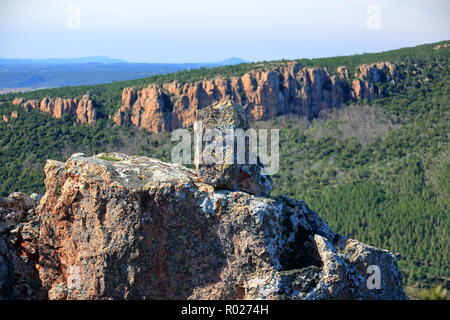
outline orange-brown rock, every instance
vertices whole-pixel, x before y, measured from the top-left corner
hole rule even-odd
[[[347,80],[349,77],[349,73],[347,67],[343,66],[339,66],[336,71],[340,79]]]
[[[46,297],[46,293],[41,290],[42,288],[35,265],[37,261],[39,230],[39,223],[35,210],[37,205],[38,195],[29,196],[22,193],[17,192],[11,194],[5,199],[0,199],[0,300],[9,299],[40,299]]]
[[[396,65],[390,62],[379,62],[381,63],[368,64],[364,64],[359,66],[355,72],[354,76],[355,78],[352,83],[352,92],[353,98],[358,99],[366,99],[370,100],[378,96],[379,94],[376,84],[384,82],[395,81],[399,78],[399,73]]]
[[[22,98],[15,98],[14,100],[13,98],[12,104],[16,105],[20,105],[24,103],[26,101]]]
[[[196,172],[175,164],[165,163],[156,159],[112,153],[90,157],[76,153],[65,163],[50,160],[45,167],[47,191],[37,211],[40,221],[38,270],[40,279],[49,299],[405,299],[395,257],[390,253],[335,234],[324,221],[304,203],[284,197],[274,198],[257,196],[244,192],[217,189],[203,182]],[[367,288],[368,269],[372,264],[379,267],[381,283],[378,290]]]
[[[360,65],[357,69],[355,73],[355,78],[359,78],[360,80],[367,81],[374,83],[390,81],[390,80],[398,78],[399,74],[396,65],[390,62],[381,62],[377,63]]]
[[[161,132],[170,130],[170,124],[167,120],[167,114],[171,109],[171,103],[169,97],[159,88],[155,85],[149,85],[147,88],[137,91],[135,89],[129,88],[124,89],[122,96],[122,102],[123,106],[117,111],[113,118],[116,124],[121,125],[132,122],[131,123],[135,126],[144,128],[152,132]]]
[[[2,116],[2,121],[5,122],[9,122],[10,120],[11,119],[18,118],[19,115],[17,111],[14,111],[10,113],[9,116],[4,114]]]
[[[65,99],[57,97],[58,98],[44,98],[40,100],[31,100],[25,101],[21,98],[17,98],[13,100],[13,104],[22,105],[26,111],[35,110],[43,112],[50,115],[55,118],[61,118],[66,114],[71,114],[75,115],[77,123],[81,124],[86,123],[91,124],[95,122],[97,118],[97,114],[92,100],[89,95],[85,95],[80,98],[73,98]]]
[[[282,197],[273,198],[253,195],[245,192],[219,189],[207,184],[197,172],[175,164],[165,163],[156,159],[111,153],[89,157],[83,154],[74,154],[65,163],[49,160],[45,166],[47,192],[36,209],[38,197],[17,193],[0,200],[0,299],[290,299],[406,299],[402,286],[402,277],[392,254],[336,234],[305,202]],[[377,267],[380,281],[376,289],[369,287],[371,273],[369,267]]]
[[[438,45],[432,48],[435,50],[438,50],[446,48],[449,48],[450,47],[450,43],[446,43]]]
[[[238,77],[219,78],[183,84],[176,81],[159,85],[151,84],[142,89],[125,88],[122,93],[122,105],[112,118],[117,125],[129,124],[156,133],[193,126],[196,111],[221,100],[226,97],[246,107],[246,111],[251,120],[266,120],[279,115],[294,113],[312,118],[318,115],[321,110],[337,107],[349,99],[372,99],[380,95],[376,84],[380,82],[393,81],[399,78],[399,73],[395,64],[388,62],[361,65],[357,68],[351,85],[348,84],[349,76],[348,68],[342,66],[337,68],[336,75],[332,75],[324,68],[308,68],[293,62],[267,70],[257,69]],[[65,114],[74,114],[78,123],[94,123],[98,115],[88,94],[79,99],[48,98],[25,101],[21,98],[14,99],[13,104],[24,106],[26,110],[35,109],[46,113],[56,118],[60,118]]]
[[[113,117],[116,124],[121,125],[129,123],[155,133],[180,128],[190,127],[194,124],[196,111],[221,100],[226,97],[246,107],[247,112],[251,120],[266,120],[278,115],[293,113],[315,118],[321,110],[337,107],[350,98],[359,99],[371,99],[376,97],[378,93],[375,84],[379,82],[389,81],[398,77],[397,67],[388,61],[369,65],[361,65],[356,72],[352,87],[348,87],[347,80],[349,76],[347,67],[338,67],[336,76],[332,76],[325,68],[306,68],[297,63],[291,63],[268,70],[253,70],[240,77],[232,77],[228,79],[220,78],[200,81],[189,84],[181,84],[176,81],[159,85],[152,84],[143,89],[124,88],[122,95],[122,106]]]
[[[285,114],[291,112],[313,117],[321,110],[338,106],[346,100],[348,94],[344,82],[330,75],[326,69],[312,68],[302,68],[299,64],[291,63],[285,66],[276,68],[272,70],[255,70],[245,74],[241,77],[233,77],[228,79],[218,78],[211,80],[206,80],[184,85],[174,82],[161,85],[150,85],[146,88],[139,90],[128,88],[124,89],[122,95],[123,107],[114,115],[114,121],[119,125],[130,123],[153,132],[159,132],[184,127],[191,127],[195,119],[195,111],[227,97],[247,107],[247,112],[252,120],[265,120],[277,115]]]
[[[357,99],[366,99],[370,100],[374,98],[376,95],[376,87],[371,83],[367,81],[363,81],[359,79],[354,79],[352,82],[352,93],[354,98]]]

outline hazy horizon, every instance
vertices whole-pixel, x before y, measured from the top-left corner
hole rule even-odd
[[[131,62],[125,59],[120,58],[112,56],[89,56],[69,57],[65,58],[57,57],[35,58],[29,57],[31,58],[24,58],[4,57],[0,56],[0,60],[21,60],[28,61],[26,60],[35,61],[55,61],[60,60],[64,61],[77,60],[87,60],[88,63],[95,60],[104,60],[117,61],[113,63],[123,63],[158,64],[200,64],[205,63],[203,64],[210,63],[212,64],[217,63],[221,63],[236,59],[242,60],[243,63],[250,63],[255,61],[248,61],[243,59],[239,57],[230,57],[230,58],[218,61],[206,62],[195,62],[193,63],[188,61],[184,62]]]
[[[386,1],[376,0],[322,0],[316,2],[280,0],[275,3],[267,0],[230,1],[219,3],[203,0],[193,0],[188,3],[181,0],[131,0],[127,2],[99,0],[45,0],[37,2],[26,0],[5,0],[0,5],[0,57],[10,59],[61,59],[102,56],[134,62],[157,63],[210,63],[237,57],[250,61],[324,57],[383,51],[450,39],[450,2],[443,0]]]

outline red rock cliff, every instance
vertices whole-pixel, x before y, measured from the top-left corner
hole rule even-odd
[[[218,78],[211,80],[206,80],[184,85],[177,82],[166,83],[161,85],[152,84],[143,89],[125,88],[122,94],[122,101],[123,105],[114,116],[114,120],[117,125],[129,123],[155,133],[183,127],[191,127],[195,119],[196,110],[203,108],[226,97],[247,107],[247,112],[252,120],[266,120],[272,117],[288,113],[294,113],[310,117],[316,116],[320,111],[338,106],[350,98],[359,99],[374,99],[377,94],[375,83],[388,81],[399,76],[395,65],[387,62],[359,66],[351,87],[347,84],[348,70],[344,67],[338,67],[337,76],[332,75],[324,68],[306,68],[296,63],[290,63],[272,70],[254,70],[239,77],[232,77],[228,79]]]
[[[97,117],[97,113],[94,107],[93,102],[88,95],[84,95],[83,97],[70,99],[56,98],[44,98],[40,100],[31,100],[25,101],[21,98],[14,99],[12,103],[18,105],[22,105],[26,111],[33,110],[41,111],[50,115],[55,118],[62,118],[63,115],[68,114],[75,114],[77,123],[87,123],[91,124],[95,122]]]
[[[342,66],[337,68],[336,75],[331,75],[326,68],[309,68],[293,62],[267,70],[253,70],[239,77],[219,78],[186,84],[175,82],[165,83],[161,85],[151,84],[142,89],[125,88],[122,93],[122,105],[112,117],[114,122],[118,125],[131,124],[155,133],[190,127],[195,120],[196,111],[228,97],[235,102],[245,106],[251,120],[266,120],[278,115],[293,113],[313,118],[322,110],[336,107],[348,100],[372,99],[380,95],[376,83],[398,80],[399,76],[397,65],[387,62],[360,65],[353,75],[349,75],[348,68]],[[26,110],[39,110],[59,119],[65,114],[75,114],[77,123],[95,123],[97,116],[97,112],[88,94],[80,98],[69,99],[57,98],[48,98],[26,101],[21,98],[13,99],[12,104],[23,105]]]
[[[396,66],[392,63],[388,62],[379,62],[381,63],[368,64],[360,65],[357,69],[354,75],[355,78],[352,83],[352,94],[353,98],[358,99],[373,99],[378,95],[378,91],[375,85],[377,83],[383,82],[394,81],[399,78],[399,73]]]

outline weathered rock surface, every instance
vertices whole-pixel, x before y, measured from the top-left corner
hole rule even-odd
[[[0,299],[37,299],[44,298],[45,294],[41,289],[41,285],[35,265],[37,261],[37,242],[39,234],[39,223],[35,210],[37,204],[35,200],[23,193],[13,193],[8,198],[0,199]]]
[[[151,84],[141,89],[125,88],[122,93],[122,105],[112,118],[117,125],[131,124],[154,133],[169,131],[179,128],[187,128],[193,125],[197,111],[221,100],[227,98],[246,107],[250,120],[266,120],[278,115],[293,113],[313,118],[318,115],[321,110],[334,108],[349,100],[372,99],[380,95],[377,84],[382,82],[399,80],[399,73],[395,64],[388,62],[360,65],[354,75],[349,75],[348,69],[344,66],[337,67],[336,75],[331,75],[326,68],[310,68],[294,62],[265,69],[256,69],[239,77],[219,78],[184,84],[175,81],[159,85]],[[74,114],[78,123],[94,123],[97,118],[97,111],[89,94],[79,98],[70,99],[56,98],[48,98],[26,101],[22,98],[15,98],[11,103],[24,106],[25,110],[38,110],[60,119],[65,114]]]
[[[269,196],[272,189],[272,182],[269,175],[262,175],[262,167],[256,154],[251,152],[249,145],[244,142],[241,146],[237,146],[235,152],[235,146],[228,145],[227,133],[230,131],[235,135],[240,129],[242,140],[245,139],[244,132],[250,128],[250,124],[243,107],[229,99],[226,99],[198,111],[196,116],[197,122],[196,132],[199,136],[197,143],[195,162],[195,166],[202,181],[203,182],[219,189],[226,189],[234,191],[244,191],[256,195]],[[216,151],[215,157],[211,159],[205,159],[203,151],[208,148]],[[205,135],[208,130],[215,130],[216,134],[214,137],[208,137],[205,142]],[[244,151],[243,157],[239,158],[238,153],[241,149]],[[217,153],[216,147],[220,145],[224,149]],[[249,159],[254,158],[254,163]],[[216,157],[219,156],[218,163]]]
[[[169,97],[159,88],[155,85],[149,85],[148,87],[138,91],[132,88],[125,88],[122,94],[122,102],[123,106],[116,112],[113,119],[116,124],[121,125],[128,123],[131,123],[135,126],[145,128],[152,132],[161,132],[170,130],[170,124],[167,115],[170,111],[171,105]]]
[[[358,99],[366,99],[370,100],[378,96],[379,92],[375,84],[398,80],[400,76],[396,65],[392,63],[388,62],[379,62],[381,63],[368,64],[364,64],[359,66],[356,71],[354,75],[355,78],[352,83],[352,94],[353,98]]]
[[[386,62],[372,64],[359,66],[351,86],[347,82],[349,75],[346,67],[339,67],[336,72],[337,76],[333,76],[324,68],[307,68],[297,63],[291,63],[268,70],[254,70],[240,77],[222,78],[201,81],[190,84],[181,84],[177,82],[166,83],[161,85],[152,84],[143,89],[125,88],[122,94],[122,101],[123,105],[115,115],[114,120],[117,125],[129,123],[155,133],[180,128],[191,127],[195,120],[196,111],[228,97],[232,100],[246,107],[250,120],[266,120],[275,116],[290,113],[294,113],[310,117],[317,116],[321,110],[337,107],[349,99],[374,99],[378,94],[377,83],[398,79],[398,71],[394,64]]]
[[[26,111],[33,110],[37,110],[48,114],[55,118],[61,118],[66,114],[71,114],[75,115],[77,124],[87,123],[91,124],[95,122],[97,117],[97,113],[92,100],[89,95],[85,95],[80,98],[67,99],[59,98],[44,98],[40,100],[30,100],[26,101],[22,98],[16,98],[11,102],[14,104],[23,106]]]
[[[16,194],[0,202],[2,227],[0,246],[2,263],[0,268],[1,298],[98,299],[404,299],[400,274],[393,254],[335,234],[325,222],[302,201],[296,201],[285,197],[269,198],[238,191],[220,190],[204,183],[197,172],[175,164],[164,163],[156,159],[115,154],[103,154],[92,157],[77,153],[64,163],[49,160],[45,168],[47,191],[34,215],[34,201],[22,194]],[[369,276],[368,269],[372,264],[380,268],[381,289],[369,289],[366,284]]]
[[[4,114],[0,117],[2,117],[2,121],[5,122],[9,122],[10,120],[14,118],[18,118],[19,115],[17,111],[14,111],[12,112],[8,115]]]
[[[433,50],[438,50],[446,48],[449,48],[450,46],[450,44],[448,43],[444,43],[446,44],[441,44],[434,47],[433,46]]]

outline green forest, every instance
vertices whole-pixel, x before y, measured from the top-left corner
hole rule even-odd
[[[407,285],[423,288],[430,287],[450,281],[450,95],[449,46],[435,51],[434,47],[450,41],[391,51],[342,57],[297,60],[303,65],[326,67],[331,73],[339,65],[347,66],[351,74],[358,64],[385,61],[397,62],[403,80],[398,83],[386,83],[379,87],[384,97],[368,101],[349,101],[341,108],[324,112],[317,119],[307,119],[291,115],[278,117],[267,121],[254,123],[255,127],[280,128],[280,171],[274,178],[274,196],[285,195],[298,199],[303,199],[338,232],[392,252],[396,255]],[[0,124],[0,197],[15,191],[44,193],[43,166],[47,159],[65,160],[71,153],[82,152],[90,154],[112,151],[149,156],[169,160],[171,147],[170,133],[154,135],[132,127],[115,127],[109,117],[119,108],[121,91],[125,86],[141,87],[151,83],[161,83],[174,80],[183,83],[221,76],[228,77],[242,74],[257,68],[269,68],[282,64],[287,61],[273,61],[214,68],[205,68],[104,85],[72,87],[41,90],[19,94],[0,95],[0,115],[18,111],[19,117]],[[50,96],[67,97],[79,96],[87,92],[92,94],[102,116],[95,125],[75,125],[71,115],[57,120],[38,112],[26,112],[10,103],[14,97],[37,98]]]

